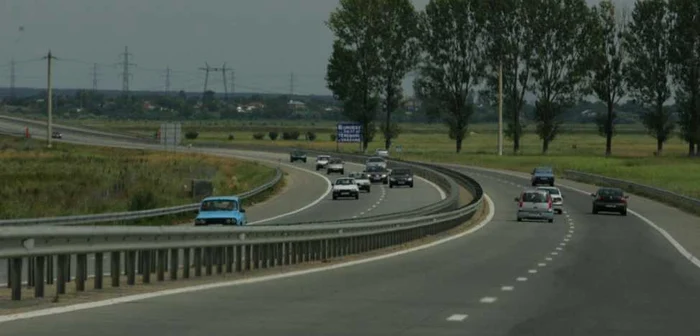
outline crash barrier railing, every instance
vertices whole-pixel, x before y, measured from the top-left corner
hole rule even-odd
[[[64,133],[80,134],[104,137],[121,140],[137,141],[144,142],[155,143],[155,139],[151,138],[138,136],[134,135],[130,135],[111,133],[88,129],[57,124],[53,123],[52,126],[52,130]],[[47,125],[45,120],[21,118],[10,115],[0,115],[0,119],[10,121],[14,123],[21,123],[32,127],[32,129],[36,127],[42,131],[45,131]]]
[[[393,158],[387,158],[387,165],[390,170],[397,167],[409,168],[413,171],[414,175],[419,176],[435,184],[445,192],[446,198],[438,202],[407,211],[382,215],[368,216],[360,218],[350,218],[338,220],[337,222],[352,222],[398,218],[403,218],[411,216],[420,216],[447,211],[454,209],[458,206],[460,197],[459,194],[459,186],[453,178],[448,178],[442,170],[436,166],[413,162],[403,161]],[[224,148],[240,150],[283,153],[289,154],[291,151],[299,149],[286,147],[244,144],[230,144],[213,142],[211,143],[198,143],[197,147],[218,148]],[[308,150],[304,149],[308,156],[328,155],[342,159],[343,161],[364,164],[367,159],[370,155],[321,151],[317,150]],[[261,224],[263,225],[292,225],[316,223],[317,222],[305,222],[301,223]],[[349,172],[353,169],[347,169]]]
[[[73,281],[77,292],[84,292],[89,286],[98,290],[105,286],[103,277],[107,276],[111,287],[151,282],[154,274],[157,281],[184,279],[205,275],[239,272],[318,261],[325,261],[401,244],[449,230],[471,219],[483,204],[483,192],[480,185],[468,176],[448,169],[433,167],[452,177],[473,194],[473,200],[468,204],[444,213],[408,218],[332,225],[316,224],[285,226],[198,227],[190,226],[168,227],[100,226],[82,227],[48,226],[0,228],[0,259],[7,260],[8,268],[7,291],[13,300],[21,300],[24,289],[33,289],[33,296],[37,298],[46,297],[47,285],[52,285],[55,297],[67,292],[67,283]]]
[[[192,212],[197,209],[200,203],[195,203],[178,206],[145,210],[85,215],[67,216],[36,218],[0,220],[0,227],[13,226],[61,225],[78,225],[113,222],[120,222],[165,216],[175,215],[188,212]],[[280,168],[276,168],[276,172],[274,177],[262,185],[238,195],[242,200],[249,199],[269,190],[278,184],[283,177],[283,172]]]
[[[565,170],[564,174],[566,178],[596,185],[614,187],[620,188],[630,193],[650,198],[693,213],[700,214],[700,199],[695,198],[651,186],[628,181],[594,174],[571,170]]]

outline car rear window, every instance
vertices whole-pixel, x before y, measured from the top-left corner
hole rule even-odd
[[[553,188],[542,188],[540,189],[548,192],[553,195],[559,195],[560,193],[561,192],[557,189]]]
[[[535,173],[548,174],[552,174],[552,172],[553,172],[551,168],[536,168],[535,171]]]
[[[336,185],[350,185],[354,184],[354,181],[350,179],[338,179],[340,180],[336,180]]]
[[[616,189],[600,189],[598,193],[599,196],[603,196],[607,197],[611,196],[614,197],[618,197],[623,196],[623,194],[622,190]]]
[[[395,175],[410,175],[410,170],[406,169],[395,169],[391,172]]]
[[[525,192],[527,193],[523,193],[522,198],[521,198],[524,202],[535,203],[542,203],[547,202],[547,198],[544,193],[534,192]]]

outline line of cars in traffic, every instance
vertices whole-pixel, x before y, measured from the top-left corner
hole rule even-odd
[[[564,198],[560,189],[555,186],[555,177],[554,170],[550,167],[543,166],[537,167],[532,171],[530,181],[532,187],[524,189],[515,200],[518,204],[516,219],[520,222],[525,219],[546,220],[554,223],[555,213],[563,214]],[[593,199],[592,204],[592,213],[597,214],[600,212],[616,212],[626,217],[629,196],[625,195],[623,190],[619,188],[601,187],[594,193],[590,194]]]

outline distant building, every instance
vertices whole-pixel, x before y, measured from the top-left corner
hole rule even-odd
[[[305,110],[306,108],[306,107],[305,103],[299,101],[291,100],[286,104],[293,110]]]

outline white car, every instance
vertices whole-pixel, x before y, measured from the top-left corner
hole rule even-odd
[[[373,166],[377,166],[381,167],[385,169],[387,168],[387,163],[385,159],[381,157],[375,156],[376,157],[371,157],[366,160],[365,165],[367,168]]]
[[[371,189],[371,183],[367,174],[362,172],[353,172],[348,175],[348,177],[355,179],[357,185],[359,189],[360,190],[364,190],[369,193]]]
[[[389,155],[389,154],[388,150],[384,149],[376,149],[375,154],[376,156],[383,157],[388,157]]]
[[[318,155],[316,158],[316,169],[317,171],[326,167],[330,160],[330,156],[326,155]]]
[[[356,181],[352,178],[338,178],[333,184],[332,195],[334,201],[341,197],[352,197],[359,200],[359,189]]]
[[[344,164],[342,160],[338,158],[332,158],[328,163],[326,167],[327,170],[327,174],[332,174],[330,173],[336,172],[341,173],[339,174],[344,175]]]
[[[539,190],[547,191],[550,195],[552,199],[552,203],[554,211],[559,214],[562,214],[563,210],[564,200],[563,201],[563,196],[559,188],[555,187],[551,187],[547,186],[548,187],[537,187],[538,191]]]

